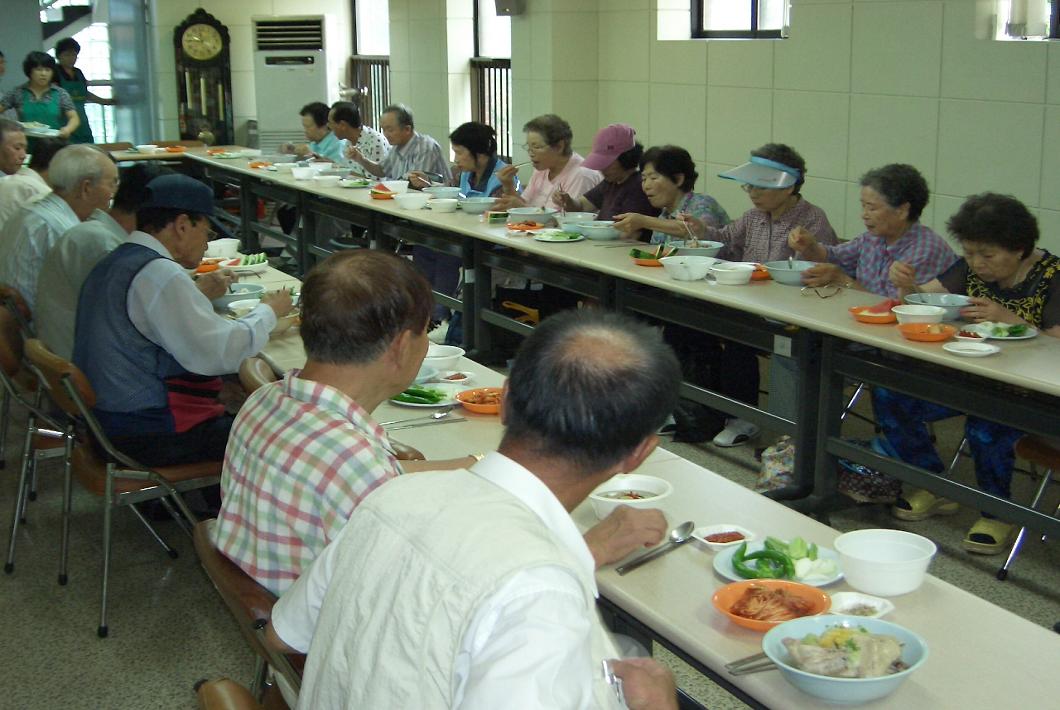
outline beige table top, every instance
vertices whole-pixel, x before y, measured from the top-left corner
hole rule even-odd
[[[371,200],[367,189],[324,187],[312,181],[297,181],[287,173],[246,168],[248,160],[224,160],[208,157],[202,149],[191,149],[186,154],[189,158],[332,199],[478,239],[515,248],[577,267],[589,269],[691,298],[708,301],[962,371],[1060,397],[1060,339],[1042,336],[1027,341],[995,342],[1003,349],[998,355],[982,358],[966,358],[946,352],[940,343],[918,343],[905,340],[894,325],[872,325],[855,322],[848,311],[849,306],[874,304],[880,300],[879,296],[859,291],[844,292],[833,298],[822,299],[813,294],[800,295],[800,289],[770,281],[752,283],[742,286],[724,286],[704,281],[682,282],[671,279],[662,269],[634,265],[628,255],[628,249],[589,240],[572,243],[543,243],[526,236],[508,236],[504,227],[485,225],[480,216],[462,213],[438,214],[425,210],[405,211],[390,200]]]

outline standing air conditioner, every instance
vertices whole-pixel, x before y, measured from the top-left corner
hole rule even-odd
[[[255,86],[260,147],[266,152],[274,152],[280,144],[290,141],[301,142],[305,140],[298,111],[302,106],[315,101],[329,102],[327,68],[324,40],[325,17],[321,16],[254,18],[255,64]]]

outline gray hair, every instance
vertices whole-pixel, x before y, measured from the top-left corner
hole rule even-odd
[[[0,118],[0,141],[6,140],[6,134],[11,133],[24,133],[24,129],[20,123],[6,118]]]
[[[84,180],[98,181],[103,175],[105,161],[110,157],[94,145],[69,145],[56,153],[49,166],[48,179],[56,193],[62,194],[72,191]]]
[[[405,127],[414,128],[414,121],[412,111],[408,107],[403,104],[391,104],[383,109],[382,114],[389,113],[395,114],[399,127]]]

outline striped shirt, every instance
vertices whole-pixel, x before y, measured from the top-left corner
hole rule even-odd
[[[438,143],[430,136],[414,132],[412,137],[404,146],[392,146],[381,162],[381,166],[387,179],[405,179],[410,171],[419,171],[441,175],[449,185],[449,168]]]
[[[277,594],[283,593],[340,531],[357,505],[378,486],[401,473],[382,428],[353,400],[331,387],[300,378],[298,369],[288,373],[283,380],[260,388],[248,398],[234,422],[226,451],[222,475],[222,506],[212,532],[215,545],[260,584]]]
[[[898,290],[889,280],[889,269],[894,262],[899,261],[914,267],[916,283],[925,283],[945,272],[957,260],[957,256],[943,238],[917,221],[895,242],[889,246],[883,237],[866,232],[849,241],[826,247],[829,261],[838,265],[849,276],[855,279],[869,292],[891,298],[898,298]]]
[[[21,293],[32,313],[35,309],[38,276],[45,256],[58,239],[81,221],[65,199],[55,193],[51,193],[17,213],[7,221],[0,237],[0,282],[14,286]]]
[[[786,259],[794,254],[788,243],[788,236],[793,229],[800,226],[812,233],[820,244],[826,245],[836,245],[837,237],[824,211],[804,199],[800,199],[795,205],[774,220],[768,212],[757,209],[750,209],[735,221],[719,229],[707,226],[704,239],[723,242],[727,246],[719,256],[728,260],[762,262]]]

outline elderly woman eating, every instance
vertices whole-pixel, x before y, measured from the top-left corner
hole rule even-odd
[[[1013,197],[990,193],[970,196],[946,225],[959,242],[965,255],[937,278],[921,279],[909,265],[899,262],[890,267],[890,279],[903,296],[917,289],[924,292],[966,294],[971,304],[962,311],[962,317],[977,322],[995,322],[1033,327],[1050,336],[1060,338],[1060,258],[1035,246],[1039,238],[1038,223],[1026,207]],[[925,423],[961,414],[954,410],[892,391],[876,388],[873,399],[876,419],[888,441],[902,460],[939,474],[946,469],[932,444]],[[972,453],[978,486],[986,493],[1010,499],[1015,443],[1023,434],[1018,430],[968,415],[964,432]],[[1002,553],[1013,532],[1013,526],[984,514],[969,531],[962,543],[967,551],[984,554]],[[922,490],[906,491],[891,512],[903,520],[920,520],[931,516],[957,513],[958,505]]]
[[[494,205],[495,209],[506,209],[523,206],[546,207],[554,205],[561,206],[560,192],[576,199],[600,182],[602,178],[599,172],[583,166],[584,158],[572,150],[573,134],[569,124],[561,118],[553,114],[546,114],[533,119],[523,126],[527,141],[524,147],[534,168],[534,172],[526,188],[520,196],[517,180],[517,165],[507,166],[498,171],[497,175],[503,187],[503,194]]]
[[[497,146],[496,131],[490,126],[477,122],[468,122],[461,125],[451,133],[449,137],[459,175],[457,182],[463,195],[480,197],[498,195],[504,190],[498,172],[509,166],[497,156]],[[514,181],[518,188],[518,177]]]
[[[862,219],[867,231],[847,242],[831,246],[820,244],[816,238],[806,230],[796,229],[789,234],[789,246],[803,258],[822,263],[804,272],[802,281],[812,287],[832,286],[858,289],[893,298],[897,295],[897,288],[891,282],[888,275],[891,266],[896,260],[912,265],[918,281],[928,281],[948,269],[957,257],[941,237],[918,221],[929,198],[928,184],[916,168],[903,164],[890,164],[865,173],[860,180]]]
[[[627,233],[643,230],[652,230],[651,243],[669,242],[673,236],[683,240],[688,236],[688,228],[676,217],[680,214],[687,214],[713,227],[722,227],[730,221],[726,212],[713,197],[692,192],[698,176],[693,159],[685,149],[671,145],[649,148],[640,161],[642,187],[652,206],[661,210],[657,218],[632,212],[615,215],[615,227]]]

